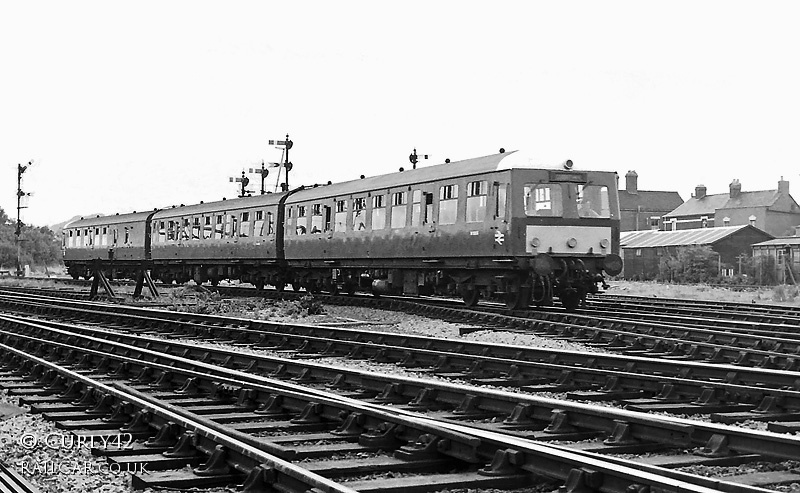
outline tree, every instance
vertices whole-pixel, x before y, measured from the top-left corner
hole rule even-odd
[[[21,265],[52,265],[61,261],[61,250],[60,241],[48,227],[33,227],[23,224],[21,232],[20,259]],[[8,216],[2,208],[0,208],[0,267],[10,267],[16,265],[17,255],[16,234],[15,236],[16,225]]]

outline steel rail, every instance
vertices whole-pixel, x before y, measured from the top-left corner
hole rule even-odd
[[[383,332],[292,324],[214,317],[214,322],[234,324],[232,329],[215,328],[214,331],[229,331],[220,337],[228,337],[241,343],[251,341],[259,346],[278,345],[286,349],[299,349],[305,352],[319,352],[328,355],[348,355],[355,345],[365,351],[362,357],[374,357],[377,350],[383,360],[401,362],[409,357],[408,351],[413,351],[413,359],[436,364],[441,352],[448,352],[448,366],[461,371],[470,371],[475,375],[483,373],[509,374],[510,365],[550,371],[551,378],[558,378],[562,368],[552,365],[569,365],[574,371],[595,376],[587,381],[603,385],[610,375],[601,371],[623,371],[633,379],[641,373],[650,377],[690,379],[709,382],[709,386],[729,390],[740,395],[755,394],[756,398],[763,397],[764,389],[795,388],[800,380],[800,372],[793,371],[787,362],[782,370],[690,361],[677,365],[670,359],[662,360],[637,356],[593,353],[589,357],[585,353],[565,350],[533,348],[496,344],[445,340],[429,337]],[[181,322],[180,327],[171,326],[169,318],[139,318],[144,315],[127,315],[132,325],[152,327],[167,324],[171,329],[170,336],[213,337],[208,326]],[[80,317],[82,313],[78,308],[66,307],[67,312]],[[766,350],[762,353],[772,356],[772,363],[779,362],[778,357]],[[716,349],[715,356],[721,354],[722,349],[712,345]],[[160,317],[164,311],[141,312],[153,313]],[[116,315],[115,323],[125,320]],[[789,408],[800,407],[787,402]],[[587,357],[591,363],[591,368],[587,368]],[[738,385],[743,387],[733,388],[725,385]]]
[[[800,372],[740,368],[735,366],[686,362],[679,367],[668,361],[652,360],[646,358],[551,350],[531,349],[527,352],[537,355],[538,362],[522,359],[520,347],[497,345],[503,356],[492,356],[491,344],[442,344],[447,348],[439,350],[425,349],[438,340],[431,338],[420,338],[388,333],[374,333],[361,338],[372,342],[349,341],[336,345],[340,341],[306,335],[309,329],[298,335],[277,332],[272,334],[273,348],[327,356],[354,356],[417,367],[425,364],[440,373],[463,372],[460,376],[476,380],[481,384],[481,376],[495,375],[514,375],[507,378],[505,385],[525,385],[526,380],[546,378],[567,389],[571,387],[602,389],[610,398],[625,392],[650,392],[653,396],[669,386],[670,392],[684,400],[698,399],[712,391],[714,400],[741,404],[750,403],[754,409],[765,399],[772,399],[783,410],[800,410],[800,392],[795,388],[800,380]],[[105,339],[123,341],[138,347],[162,344],[162,351],[203,353],[190,344],[173,341],[155,341],[150,337],[47,321],[36,321],[45,326],[101,336]],[[237,351],[220,348],[216,351],[228,357],[245,360],[239,365],[245,367],[268,359],[242,355]],[[257,347],[268,348],[271,339],[264,339]],[[573,364],[561,364],[559,356],[568,357]],[[287,364],[292,360],[273,360],[274,365]],[[18,319],[13,316],[0,316],[0,321]],[[355,337],[361,334],[357,331],[342,329]],[[292,337],[293,344],[286,343]],[[503,386],[502,381],[495,384]]]
[[[704,485],[709,483],[708,479],[685,474],[679,479],[674,478],[675,474],[658,475],[659,467],[643,472],[637,466],[623,465],[624,461],[607,462],[601,459],[539,444],[526,440],[484,431],[461,425],[436,421],[414,413],[403,412],[401,419],[396,411],[333,394],[279,381],[269,383],[285,388],[281,391],[301,397],[308,393],[315,404],[322,403],[338,407],[345,406],[350,412],[369,413],[382,419],[407,425],[412,424],[426,432],[438,434],[444,440],[437,443],[438,451],[463,456],[466,452],[458,450],[456,443],[474,451],[491,441],[494,452],[494,462],[486,470],[488,474],[509,474],[508,468],[512,467],[563,481],[592,481],[604,491],[640,491],[644,487],[655,487],[662,491],[707,493],[711,491],[769,491],[757,488],[749,488],[732,483],[713,482],[719,489],[711,489]],[[116,392],[109,392],[118,398],[133,401],[139,408],[148,409],[172,421],[193,426],[206,436],[215,436],[215,441],[231,439],[226,435],[219,437],[215,426],[190,420],[191,413],[181,410],[174,406],[162,407],[158,401],[123,386],[116,385]],[[7,345],[0,344],[0,348],[33,360],[83,383],[88,386],[109,390],[107,386],[40,358],[31,356]],[[225,446],[246,448],[248,444],[244,442],[223,442]],[[252,389],[253,385],[223,377],[227,383],[245,385]],[[325,491],[349,491],[353,490],[326,489]],[[50,341],[40,341],[49,344],[57,344]],[[267,390],[274,391],[270,385]]]
[[[479,314],[468,309],[442,309],[432,314],[424,309],[420,313],[424,315],[460,317],[468,321],[483,323],[506,323],[547,336],[566,338],[574,341],[602,345],[617,351],[652,356],[664,356],[670,359],[704,359],[714,362],[730,362],[743,366],[765,365],[790,371],[800,367],[800,341],[785,338],[739,333],[723,332],[713,329],[693,329],[684,326],[636,321],[607,317],[576,315],[563,315],[560,322],[542,322],[531,319],[500,315]],[[218,325],[230,324],[232,320],[242,326],[251,326],[260,322],[246,319],[236,319],[210,315],[202,315],[146,308],[100,304],[95,306],[97,310],[118,314],[157,313],[166,320],[203,322]],[[57,309],[43,305],[41,310]]]
[[[318,488],[325,492],[336,493],[355,493],[355,490],[350,489],[308,471],[280,458],[265,452],[261,449],[237,439],[210,427],[205,423],[191,417],[184,413],[179,413],[152,400],[144,400],[138,395],[113,387],[51,362],[0,342],[0,349],[6,352],[20,356],[55,371],[73,381],[80,382],[85,386],[95,389],[112,396],[121,401],[129,402],[141,409],[146,409],[150,412],[193,432],[203,436],[220,445],[235,450],[260,464],[264,464],[266,469],[272,470],[277,477],[276,482],[284,482],[279,478],[284,475],[291,479],[290,483],[297,480],[311,488]]]
[[[612,434],[623,431],[644,441],[655,441],[680,447],[703,446],[723,438],[728,448],[741,453],[754,453],[775,458],[792,459],[800,456],[800,437],[752,430],[665,416],[655,416],[651,414],[524,395],[516,393],[397,376],[383,377],[373,373],[336,369],[338,373],[358,376],[356,380],[373,379],[393,384],[392,390],[408,397],[406,401],[420,398],[426,392],[440,392],[462,406],[466,400],[472,408],[498,413],[515,414],[516,424],[522,424],[534,420],[567,424]],[[291,389],[293,384],[237,370],[224,368],[177,356],[171,356],[155,351],[88,336],[72,335],[88,342],[115,346],[121,351],[137,352],[139,357],[113,355],[134,364],[156,368],[162,371],[192,373],[188,369],[177,367],[178,363],[189,368],[197,366],[220,375],[216,379],[229,378],[252,385],[262,385],[266,382],[277,388]],[[4,332],[10,336],[71,349],[98,352],[87,348],[85,344],[77,346],[49,340],[43,341],[34,337]],[[155,363],[163,359],[169,360],[169,364]],[[156,359],[152,361],[143,361],[143,356]],[[46,328],[55,332],[66,332],[56,329]]]

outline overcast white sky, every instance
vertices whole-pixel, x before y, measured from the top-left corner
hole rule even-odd
[[[281,154],[266,140],[292,137],[293,184],[344,180],[398,170],[414,147],[432,157],[428,164],[495,153],[499,148],[528,150],[542,163],[556,163],[571,157],[578,168],[638,172],[640,190],[676,190],[687,200],[698,183],[706,184],[709,194],[726,192],[733,177],[741,180],[743,190],[775,189],[782,175],[800,199],[800,27],[800,3],[793,1],[747,2],[728,1],[610,2],[588,1],[336,1],[263,2],[142,1],[4,2],[0,5],[0,207],[15,218],[16,164],[36,161],[25,175],[24,190],[34,193],[21,217],[28,223],[47,226],[80,214],[125,212],[236,196],[228,178],[263,160],[277,161]]]

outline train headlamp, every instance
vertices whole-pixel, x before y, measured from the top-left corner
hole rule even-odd
[[[609,244],[609,240],[605,238],[601,240],[600,243],[601,248],[605,249],[608,248]]]
[[[535,248],[539,247],[541,243],[539,238],[537,237],[535,237],[530,241],[530,245]]]
[[[577,239],[573,237],[573,238],[568,239],[566,243],[569,248],[575,248],[577,245]]]
[[[571,170],[573,167],[573,161],[569,159],[568,159],[562,163],[562,166],[567,170]]]

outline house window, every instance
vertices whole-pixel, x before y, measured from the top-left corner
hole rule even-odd
[[[641,257],[642,255],[642,249],[636,249],[635,252],[635,256],[637,257]]]
[[[756,225],[756,219],[757,219],[755,215],[751,215],[749,218],[749,223],[750,225],[755,227]]]
[[[651,216],[649,221],[650,229],[653,230],[658,230],[659,228],[659,219],[661,219],[657,216]]]
[[[708,226],[708,217],[706,216],[702,216],[701,219],[701,228],[707,228]]]
[[[730,226],[730,217],[724,217],[723,220],[723,226],[728,227],[726,226]]]

